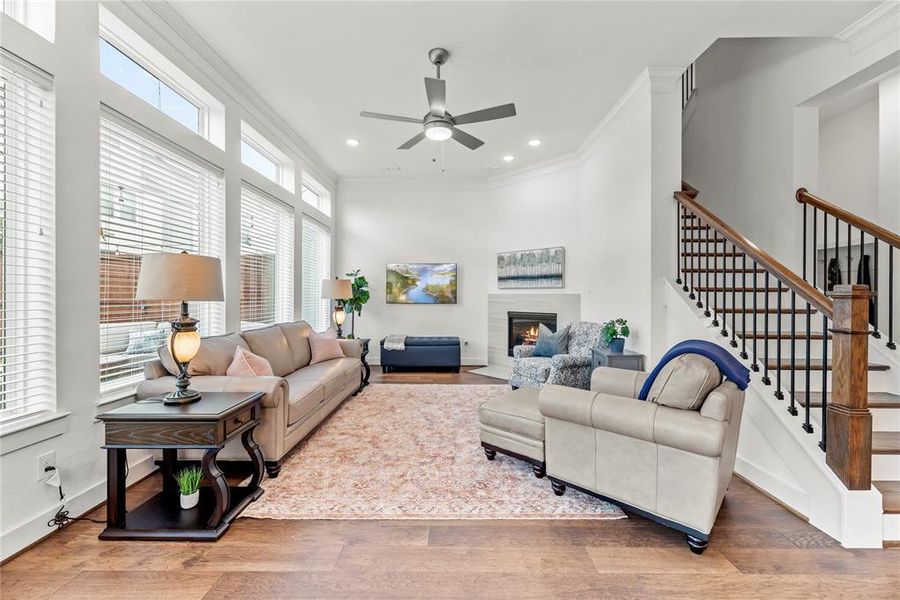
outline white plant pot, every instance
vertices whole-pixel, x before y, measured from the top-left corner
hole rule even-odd
[[[191,509],[198,505],[200,493],[198,489],[197,491],[191,494],[187,495],[180,495],[180,504],[182,509]]]

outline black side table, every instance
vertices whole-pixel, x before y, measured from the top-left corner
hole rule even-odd
[[[592,349],[592,371],[601,366],[640,371],[644,371],[644,355],[630,350],[625,350],[621,353],[615,353],[610,351],[608,347],[599,346]]]
[[[370,373],[370,367],[367,361],[367,356],[369,352],[369,346],[370,338],[357,338],[361,345],[361,359],[363,374],[361,385],[361,389],[369,385]]]

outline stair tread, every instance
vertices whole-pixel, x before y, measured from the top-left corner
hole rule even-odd
[[[873,454],[900,454],[900,432],[889,432],[875,431],[872,435],[872,450]]]
[[[736,337],[750,339],[770,339],[774,340],[778,338],[779,331],[771,331],[767,332],[761,331],[753,332],[749,331],[744,333],[738,332]],[[807,336],[805,330],[798,329],[795,334],[795,340],[805,340]],[[813,340],[819,340],[823,339],[823,333],[814,331],[810,333],[809,338]],[[781,340],[791,341],[791,331],[780,331]],[[827,336],[829,340],[834,338],[830,332]]]
[[[868,363],[868,371],[885,371],[890,369],[889,365],[878,363]],[[822,359],[810,359],[810,366],[811,370],[822,370],[823,364]],[[789,370],[791,365],[790,360],[781,360],[781,370]],[[798,369],[803,369],[806,363],[805,359],[798,359],[795,362]],[[778,368],[778,362],[774,360],[770,360],[767,367],[771,370]],[[825,365],[828,370],[832,370],[832,362],[829,358]]]
[[[889,408],[900,408],[900,395],[887,392],[868,392],[868,407],[878,409]],[[810,392],[810,407],[821,407],[822,403],[822,392]],[[796,398],[799,403],[805,405],[806,399],[806,392],[796,392]],[[826,395],[829,402],[832,396],[830,392]]]
[[[891,514],[900,514],[900,481],[872,481],[873,485],[881,492],[883,501],[883,512]]]

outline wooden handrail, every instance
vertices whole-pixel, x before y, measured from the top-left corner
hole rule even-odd
[[[823,199],[808,192],[807,188],[798,188],[795,197],[799,203],[813,206],[855,227],[896,248],[900,248],[900,235],[856,215]]]
[[[833,301],[820,291],[816,289],[791,270],[720,219],[700,204],[692,197],[692,193],[696,194],[696,190],[685,185],[691,191],[679,191],[675,193],[675,197],[679,202],[701,218],[706,223],[744,252],[766,271],[781,281],[787,287],[804,299],[829,319],[833,319]]]

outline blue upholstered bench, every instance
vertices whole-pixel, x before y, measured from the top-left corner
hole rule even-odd
[[[452,336],[408,336],[405,343],[405,350],[385,350],[383,338],[380,342],[380,360],[383,371],[386,373],[394,369],[402,369],[429,368],[453,370],[459,372],[461,362],[460,341],[458,337]]]

